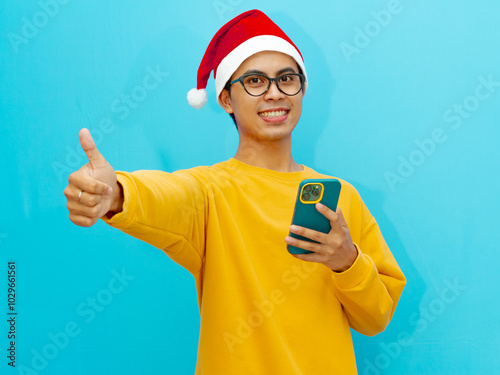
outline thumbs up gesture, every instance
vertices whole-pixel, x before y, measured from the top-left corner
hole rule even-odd
[[[123,197],[123,193],[121,187],[117,182],[115,170],[112,167],[100,153],[97,148],[88,129],[82,129],[79,134],[80,143],[87,156],[89,162],[77,171],[73,172],[69,177],[67,186],[64,191],[67,201],[67,207],[69,211],[69,218],[75,224],[80,226],[89,227],[96,223],[98,219],[109,212],[116,213],[122,211]]]

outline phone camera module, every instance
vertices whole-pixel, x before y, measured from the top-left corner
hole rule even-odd
[[[311,183],[313,184],[308,184],[303,187],[301,198],[303,202],[309,202],[313,203],[316,201],[318,201],[322,191],[322,186],[321,184],[317,184]]]

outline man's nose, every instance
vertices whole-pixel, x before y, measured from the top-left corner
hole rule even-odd
[[[264,95],[265,99],[268,100],[277,100],[281,99],[286,95],[280,91],[278,87],[278,85],[276,81],[271,81],[269,88]]]

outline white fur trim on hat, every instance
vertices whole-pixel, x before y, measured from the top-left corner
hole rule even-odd
[[[260,35],[247,40],[231,51],[220,63],[217,69],[215,82],[217,102],[221,105],[219,97],[225,85],[232,75],[247,58],[259,52],[266,51],[272,51],[284,53],[292,57],[300,67],[305,77],[304,90],[307,88],[307,76],[304,64],[301,56],[295,47],[285,40],[279,37],[271,35]]]
[[[207,102],[208,98],[207,93],[205,89],[200,89],[192,88],[187,94],[187,99],[189,104],[193,107],[197,109],[201,109]]]

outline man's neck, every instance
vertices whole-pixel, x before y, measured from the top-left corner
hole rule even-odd
[[[291,136],[288,140],[268,142],[260,142],[253,140],[240,141],[237,152],[234,157],[236,159],[247,164],[280,172],[294,172],[303,170],[303,167],[294,161],[291,152]]]

